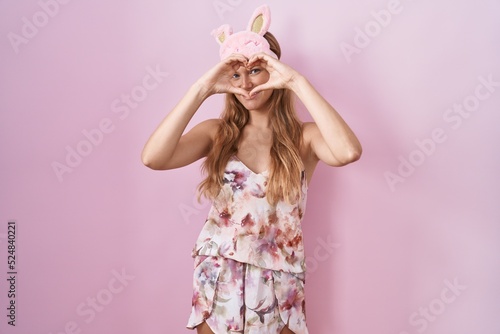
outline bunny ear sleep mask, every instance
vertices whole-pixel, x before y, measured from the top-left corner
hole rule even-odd
[[[263,37],[269,28],[271,19],[270,14],[270,8],[266,5],[262,5],[255,10],[249,22],[247,29],[233,34],[232,27],[227,24],[225,24],[212,31],[212,34],[220,45],[220,49],[219,53],[222,60],[234,53],[242,54],[248,58],[257,53],[263,52],[275,58],[279,58],[270,50],[270,46],[267,40]]]

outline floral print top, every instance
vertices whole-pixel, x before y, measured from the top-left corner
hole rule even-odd
[[[219,194],[214,200],[204,225],[193,250],[193,256],[203,255],[212,256],[220,256],[244,263],[248,263],[262,268],[294,273],[305,273],[305,261],[301,223],[305,208],[307,193],[307,183],[304,170],[301,175],[302,183],[302,195],[296,203],[291,205],[281,200],[274,207],[266,200],[266,188],[268,180],[268,170],[261,173],[255,173],[235,156],[229,160],[224,173],[224,183]]]

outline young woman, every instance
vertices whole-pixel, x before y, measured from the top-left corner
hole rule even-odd
[[[199,333],[306,333],[304,288],[305,260],[300,222],[304,212],[308,184],[319,160],[331,166],[342,166],[360,159],[362,149],[358,139],[336,110],[318,93],[305,77],[289,66],[279,61],[281,54],[280,45],[269,31],[270,15],[268,6],[261,6],[254,13],[247,30],[234,34],[227,24],[214,32],[220,47],[221,61],[191,86],[187,93],[161,123],[148,140],[142,154],[143,164],[157,171],[183,167],[205,157],[203,168],[206,175],[199,188],[201,194],[212,200],[212,206],[193,250],[195,260],[193,306],[187,328],[196,328]],[[203,121],[184,134],[185,128],[204,100],[215,94],[226,94],[226,106],[220,118]],[[299,97],[316,122],[301,123],[293,108],[292,93]]]

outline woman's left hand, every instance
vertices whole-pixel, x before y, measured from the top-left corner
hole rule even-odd
[[[251,96],[261,91],[271,89],[290,89],[295,79],[300,74],[291,67],[264,53],[260,53],[251,57],[246,67],[250,68],[256,65],[260,65],[264,69],[268,71],[270,76],[267,82],[257,86],[251,90],[250,94]]]

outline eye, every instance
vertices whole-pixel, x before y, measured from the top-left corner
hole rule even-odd
[[[250,72],[250,74],[257,74],[261,72],[261,69],[259,68],[252,68]]]
[[[237,79],[241,76],[237,73],[234,73],[232,77],[233,79]]]

